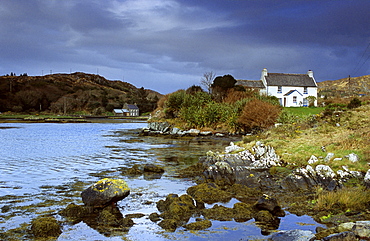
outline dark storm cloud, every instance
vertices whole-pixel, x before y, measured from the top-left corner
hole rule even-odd
[[[370,51],[363,53],[370,40],[369,1],[361,0],[356,1],[344,0],[331,1],[315,0],[310,1],[296,0],[285,1],[267,0],[250,1],[234,0],[106,0],[67,0],[63,1],[51,0],[1,0],[0,5],[0,30],[2,34],[0,41],[0,75],[12,71],[40,75],[41,70],[98,72],[109,79],[123,79],[139,87],[151,88],[166,93],[198,83],[203,73],[207,71],[214,71],[217,75],[231,74],[240,79],[259,79],[261,69],[267,67],[270,72],[282,72],[303,73],[313,68],[317,80],[337,79],[347,76],[370,55]],[[355,74],[360,75],[369,74],[368,62]]]

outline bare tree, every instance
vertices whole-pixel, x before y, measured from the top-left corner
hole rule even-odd
[[[204,73],[202,78],[201,79],[200,84],[205,87],[205,89],[209,92],[207,93],[211,93],[211,86],[213,83],[214,78],[215,80],[215,73],[211,71],[210,72],[206,72]]]

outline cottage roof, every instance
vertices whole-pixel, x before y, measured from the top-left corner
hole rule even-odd
[[[293,74],[273,73],[268,73],[265,77],[268,86],[290,86],[311,87],[317,87],[315,80],[311,77],[310,77],[306,74]]]
[[[243,86],[249,88],[265,88],[262,81],[260,80],[237,80],[237,83],[234,85],[238,85]]]
[[[132,104],[128,104],[125,106],[129,109],[139,109],[136,105]]]

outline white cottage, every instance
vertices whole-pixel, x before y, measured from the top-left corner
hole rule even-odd
[[[261,91],[264,91],[267,95],[276,96],[279,100],[281,105],[285,107],[291,107],[308,106],[308,96],[314,96],[315,100],[314,105],[317,106],[317,84],[313,76],[313,71],[309,70],[306,74],[294,74],[272,73],[268,73],[266,68],[262,70],[261,80],[265,88]]]

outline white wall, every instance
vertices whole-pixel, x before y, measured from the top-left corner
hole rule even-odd
[[[309,96],[315,96],[317,99],[317,88],[315,87],[307,87],[307,93],[304,93],[304,87],[284,86],[281,87],[281,92],[278,92],[278,86],[268,86],[267,89],[267,94],[272,96],[276,96],[282,102],[280,102],[284,107],[284,97],[285,99],[285,107],[295,107],[304,106],[302,105],[306,103],[304,99]],[[298,90],[287,96],[283,96],[288,92],[292,90]],[[293,102],[294,96],[296,96],[296,102]],[[315,101],[315,106],[317,106],[317,101]],[[307,104],[308,106],[308,101]]]

